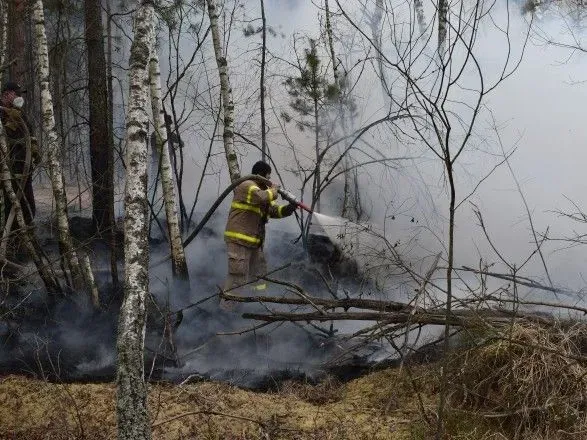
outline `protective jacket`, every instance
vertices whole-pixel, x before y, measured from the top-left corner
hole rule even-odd
[[[39,160],[39,154],[36,137],[34,137],[32,127],[22,110],[14,108],[6,107],[0,110],[0,119],[5,130],[8,149],[9,150],[8,163],[13,179],[12,185],[14,190],[17,194],[22,191],[20,198],[21,205],[26,223],[30,224],[35,214],[36,209],[32,185],[32,172],[35,165]],[[5,213],[6,217],[9,215],[12,205],[9,197],[5,193]],[[30,141],[32,163],[29,163],[27,172],[27,137]],[[12,226],[17,227],[16,222]]]
[[[248,247],[257,248],[262,246],[265,238],[265,226],[269,218],[282,218],[291,215],[295,209],[295,205],[278,205],[275,200],[277,195],[273,188],[263,189],[254,181],[248,180],[243,182],[234,189],[234,195],[224,235],[226,242],[236,243]]]

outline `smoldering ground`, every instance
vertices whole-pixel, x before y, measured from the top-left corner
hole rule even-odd
[[[202,377],[226,381],[243,386],[262,388],[276,384],[282,378],[303,377],[309,380],[320,378],[326,372],[322,363],[344,348],[333,344],[325,334],[308,325],[274,324],[253,332],[247,330],[260,323],[242,319],[239,314],[250,311],[268,312],[262,305],[239,305],[235,312],[220,310],[217,293],[226,276],[226,250],[222,235],[226,214],[219,211],[186,250],[191,284],[189,289],[173,281],[169,262],[152,269],[150,276],[150,291],[152,299],[147,300],[148,314],[145,347],[145,374],[152,379],[181,381],[189,377]],[[116,370],[116,340],[118,312],[121,299],[110,287],[108,276],[102,274],[98,279],[101,294],[102,310],[96,311],[87,296],[77,295],[58,299],[51,305],[40,291],[6,296],[3,306],[6,311],[1,329],[0,368],[1,373],[22,373],[52,380],[73,381],[90,381],[113,380]],[[322,296],[329,295],[324,279],[330,279],[324,267],[308,258],[297,235],[269,227],[266,249],[270,270],[280,269],[270,274],[274,278],[295,283],[313,295]],[[351,278],[340,276],[337,287],[356,294],[358,289],[368,292],[367,284],[360,284]],[[153,239],[151,246],[151,261],[157,261],[168,252],[167,243]],[[94,260],[103,269],[107,268],[107,249],[97,249]],[[284,288],[269,284],[268,295],[283,294]],[[374,348],[363,352],[365,367]],[[360,372],[361,363],[354,363],[355,374]],[[170,339],[165,329],[173,328],[173,334]],[[243,333],[225,335],[219,333]],[[334,331],[345,331],[336,327]]]
[[[217,336],[218,332],[233,332],[252,327],[253,323],[219,311],[217,299],[213,298],[197,306],[191,305],[217,292],[224,279],[226,264],[221,233],[227,209],[225,205],[187,250],[191,279],[191,290],[177,290],[172,283],[168,266],[159,268],[151,273],[151,287],[159,308],[151,306],[146,345],[147,373],[165,377],[179,379],[194,373],[248,384],[257,380],[256,374],[284,368],[313,375],[328,353],[320,339],[291,324],[257,332],[269,334],[269,342],[261,353],[253,335]],[[566,58],[564,50],[530,45],[518,72],[493,94],[488,102],[498,119],[506,149],[519,146],[511,164],[522,183],[537,229],[544,231],[549,225],[562,236],[574,228],[548,211],[567,207],[563,194],[581,204],[585,186],[583,177],[585,125],[582,120],[585,88],[568,80],[583,80],[585,59],[576,59],[562,67],[560,61]],[[115,370],[117,302],[104,301],[110,307],[102,312],[94,312],[86,299],[61,300],[49,315],[34,313],[45,308],[42,294],[34,292],[20,305],[21,297],[5,304],[9,307],[19,305],[1,325],[3,340],[0,357],[4,371],[26,371],[36,374],[74,379],[103,377],[112,378]],[[396,174],[367,166],[361,181],[371,220],[389,233],[389,241],[415,244],[413,262],[445,250],[441,238],[446,236],[446,189],[441,170],[429,164],[431,158],[425,156],[411,169],[405,168]],[[496,245],[510,261],[522,261],[534,247],[522,204],[508,172],[502,167],[480,187],[473,200],[483,211]],[[274,268],[287,263],[295,264],[274,275],[301,284],[313,294],[327,294],[320,278],[313,275],[292,227],[291,236],[277,233],[271,225],[268,238],[269,265]],[[496,261],[470,210],[462,209],[457,216],[456,266],[471,265],[482,257],[492,262]],[[586,252],[580,247],[562,253],[555,244],[544,248],[555,284],[583,286],[582,273]],[[494,149],[488,154],[483,154],[482,131],[488,135],[492,130],[485,118],[476,138],[476,151],[466,157],[459,171],[464,171],[460,191],[465,195],[499,158]],[[359,126],[382,109],[380,90],[372,86],[377,80],[372,76],[357,91],[362,93]],[[299,6],[299,13],[285,17],[273,2],[268,2],[271,19],[299,30],[298,23],[311,33],[318,30],[318,21],[309,20],[302,8],[311,8],[310,2]],[[180,365],[174,366],[163,336],[163,318],[167,308],[173,312],[183,309],[183,321],[176,331],[173,340]],[[379,133],[365,135],[366,141],[408,150],[413,145],[400,145],[391,135]],[[277,135],[270,139],[277,144],[272,149],[277,165],[284,164],[291,153]],[[501,47],[489,36],[481,42],[486,63],[490,63]],[[526,273],[544,278],[541,263],[535,259],[525,269]],[[291,130],[290,134],[300,149],[312,149],[307,139]],[[297,190],[298,181],[294,173],[284,172],[287,188]],[[335,197],[322,203],[326,213],[336,213]],[[163,244],[153,248],[152,260],[168,252]],[[208,141],[186,138],[186,143],[204,147]],[[524,21],[519,17],[511,22],[522,29]],[[554,29],[561,24],[553,20],[544,24]],[[200,167],[194,166],[190,176],[199,176]],[[194,151],[190,160],[199,160],[201,151]],[[348,290],[357,293],[361,286],[351,284]],[[186,179],[184,186],[193,188],[193,179]],[[250,167],[251,157],[244,160]]]

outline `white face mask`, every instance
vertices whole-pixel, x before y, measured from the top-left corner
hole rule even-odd
[[[13,101],[13,105],[14,107],[19,109],[23,107],[24,103],[24,98],[22,97],[16,97]]]

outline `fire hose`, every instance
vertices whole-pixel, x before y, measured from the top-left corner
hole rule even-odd
[[[220,195],[209,209],[195,228],[187,238],[183,242],[183,248],[187,247],[201,231],[223,200],[240,184],[248,180],[252,180],[263,183],[269,187],[273,186],[271,181],[258,175],[247,175],[233,181]],[[299,200],[291,193],[282,189],[278,189],[279,195],[286,201],[295,205],[311,214],[313,212],[309,207]],[[162,259],[152,264],[151,267],[155,267],[167,261],[171,258],[171,253]]]

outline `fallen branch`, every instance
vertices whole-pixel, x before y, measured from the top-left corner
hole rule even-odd
[[[397,302],[356,298],[349,298],[334,300],[315,297],[304,294],[305,298],[281,297],[255,296],[241,296],[222,292],[221,297],[226,300],[248,303],[268,303],[298,305],[318,305],[323,306],[327,309],[341,308],[346,311],[351,308],[355,308],[380,311],[383,312],[409,312],[414,308],[403,303]]]

